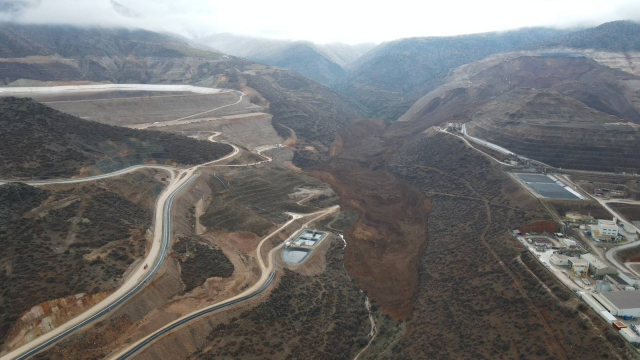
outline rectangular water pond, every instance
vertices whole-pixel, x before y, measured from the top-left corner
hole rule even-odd
[[[547,176],[542,174],[515,174],[521,179],[530,187],[542,196],[548,198],[571,199],[580,199],[578,196],[567,190],[564,186]]]
[[[283,252],[283,257],[284,261],[291,263],[299,263],[303,261],[308,255],[311,251],[307,249],[291,248],[285,248]]]
[[[539,174],[524,174],[518,173],[517,176],[521,179],[527,183],[546,183],[555,184],[554,180],[545,175]]]

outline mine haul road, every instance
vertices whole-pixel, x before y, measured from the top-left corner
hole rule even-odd
[[[284,244],[284,240],[282,243],[270,250],[267,256],[268,264],[265,264],[264,260],[261,254],[263,245],[270,239],[285,229],[293,222],[304,217],[312,217],[297,230],[303,229],[311,223],[327,215],[339,210],[340,206],[336,205],[317,212],[308,214],[286,213],[292,218],[270,234],[263,238],[255,251],[259,266],[261,270],[261,277],[254,285],[239,294],[227,299],[186,315],[168,324],[149,335],[139,340],[127,348],[108,358],[111,359],[123,360],[129,358],[139,351],[164,335],[192,320],[216,311],[250,299],[264,291],[270,284],[275,276],[275,266],[274,255]]]

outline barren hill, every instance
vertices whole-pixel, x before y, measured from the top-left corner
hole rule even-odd
[[[415,102],[418,98],[439,85],[450,70],[460,65],[478,60],[490,55],[562,34],[567,31],[540,28],[531,28],[499,33],[489,33],[447,37],[423,37],[402,39],[381,44],[376,47],[348,66],[348,75],[335,88],[370,109],[375,116],[395,120]]]
[[[71,177],[92,168],[96,171],[109,172],[128,165],[151,161],[162,163],[196,164],[214,160],[233,151],[229,145],[197,140],[177,135],[152,131],[135,130],[102,124],[80,119],[55,110],[30,99],[10,98],[0,98],[0,126],[3,130],[0,134],[0,172],[6,178],[46,178]]]
[[[466,122],[468,134],[493,142],[514,152],[558,167],[610,171],[633,171],[640,168],[638,153],[640,115],[637,104],[640,96],[637,77],[602,65],[585,57],[545,56],[520,56],[515,54],[497,56],[461,67],[449,78],[447,83],[431,92],[417,102],[400,120],[426,122],[431,125],[438,125],[447,121]]]

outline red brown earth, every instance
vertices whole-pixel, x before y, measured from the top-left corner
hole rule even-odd
[[[342,199],[341,206],[358,210],[360,214],[356,224],[348,228],[344,234],[348,245],[345,251],[345,264],[349,273],[389,315],[396,319],[406,318],[411,313],[418,279],[417,266],[427,240],[427,220],[430,204],[420,192],[389,173],[386,168],[386,159],[394,148],[396,140],[384,137],[388,129],[384,122],[376,120],[361,120],[354,123],[337,136],[331,150],[332,157],[326,162],[307,171],[311,174],[332,185]]]

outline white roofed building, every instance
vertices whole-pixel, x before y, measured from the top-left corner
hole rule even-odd
[[[617,274],[618,272],[616,268],[607,264],[595,255],[591,254],[585,254],[580,257],[589,262],[589,274],[596,276],[603,276],[609,274]]]
[[[605,220],[599,219],[597,221],[597,225],[592,225],[591,227],[592,237],[597,241],[614,241],[617,239],[619,232],[619,228],[615,221],[609,220]]]

